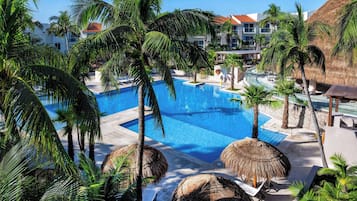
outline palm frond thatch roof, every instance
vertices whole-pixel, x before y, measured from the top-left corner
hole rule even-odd
[[[323,83],[331,85],[344,85],[357,86],[357,58],[351,60],[351,55],[344,54],[340,54],[336,56],[332,56],[332,51],[337,41],[335,36],[333,35],[329,37],[326,35],[321,35],[313,39],[311,42],[311,44],[318,46],[323,52],[326,58],[326,72],[322,73],[320,69],[310,66],[306,66],[305,70],[306,74],[308,80],[315,80],[319,83]],[[337,23],[340,18],[342,9],[349,3],[352,1],[350,0],[328,0],[325,4],[316,11],[313,14],[308,20],[308,23],[321,22],[330,25],[331,29],[336,29]],[[301,75],[299,71],[294,72],[294,77],[301,78]]]
[[[290,163],[287,157],[275,147],[265,142],[255,139],[247,138],[245,139],[236,141],[227,146],[223,151],[220,158],[225,165],[225,166],[231,168],[239,176],[247,178],[252,178],[256,177],[259,179],[263,178],[266,179],[270,179],[273,177],[282,177],[287,176],[291,167]]]
[[[153,178],[154,182],[158,182],[166,173],[168,169],[168,164],[166,159],[162,153],[158,150],[152,147],[146,145],[144,146],[143,167],[143,178]],[[115,159],[121,156],[127,156],[127,160],[128,160],[130,164],[130,168],[134,178],[136,178],[137,171],[135,171],[136,166],[137,154],[137,144],[130,144],[132,145],[125,146],[117,149],[108,154],[103,162],[102,167],[102,172],[107,172],[114,167],[115,163]]]
[[[332,97],[340,97],[350,99],[357,100],[357,87],[345,86],[338,85],[334,85],[329,88],[329,89],[325,94],[325,96]]]
[[[251,200],[249,196],[236,184],[232,181],[221,176],[213,174],[201,174],[192,176],[186,178],[179,183],[173,194],[172,201],[199,201],[224,200],[247,201]]]

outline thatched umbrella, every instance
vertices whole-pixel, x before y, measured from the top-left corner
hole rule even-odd
[[[223,151],[220,158],[225,165],[227,167],[231,168],[239,176],[247,178],[253,178],[253,186],[256,187],[256,183],[257,179],[263,178],[268,180],[274,177],[282,177],[287,176],[291,166],[288,158],[275,147],[265,142],[255,139],[247,138],[242,140],[236,141],[232,143],[227,147]]]
[[[196,200],[204,201],[208,201],[215,200],[213,201],[222,200],[249,201],[251,200],[249,196],[236,184],[230,180],[214,174],[198,174],[200,175],[191,176],[186,178],[180,182],[174,192],[172,197],[172,201],[198,201]]]
[[[143,164],[143,178],[153,178],[153,182],[159,181],[166,173],[168,168],[168,164],[166,159],[162,153],[158,150],[152,147],[145,145],[144,149]],[[127,156],[127,159],[130,165],[130,167],[133,178],[136,178],[137,171],[135,171],[136,165],[137,144],[132,144],[127,146],[119,148],[115,150],[108,154],[103,162],[102,167],[102,172],[107,172],[113,168],[114,168],[115,159],[121,156]]]

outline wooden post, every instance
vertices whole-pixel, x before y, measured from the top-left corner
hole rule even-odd
[[[329,98],[329,104],[328,119],[328,126],[332,126],[332,111],[333,99],[331,95]]]
[[[336,97],[335,100],[335,112],[338,112],[339,108],[339,97]]]
[[[253,180],[253,187],[256,188],[257,186],[257,177],[258,176],[254,175]]]

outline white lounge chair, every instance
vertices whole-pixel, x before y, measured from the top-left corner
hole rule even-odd
[[[120,84],[125,84],[132,83],[134,80],[135,79],[128,76],[125,76],[117,78],[117,80],[119,83]]]
[[[244,182],[237,179],[233,181],[235,182],[235,183],[249,195],[253,197],[254,197],[260,192],[266,181],[263,181],[258,188],[255,188],[245,183]]]

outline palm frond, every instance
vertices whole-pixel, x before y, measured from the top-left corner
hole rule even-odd
[[[214,35],[214,29],[212,23],[213,15],[210,13],[198,10],[189,9],[185,10],[177,10],[171,13],[164,14],[157,19],[151,24],[149,26],[149,30],[153,30],[161,32],[166,34],[172,37],[178,38],[179,37],[186,37],[188,34],[196,32],[199,30],[203,33],[210,33]]]
[[[45,193],[42,196],[40,200],[43,201],[60,200],[67,201],[74,200],[76,197],[77,193],[79,190],[79,183],[75,181],[76,180],[71,177],[67,177],[69,178],[64,178],[56,179],[50,187],[46,189]]]
[[[136,66],[132,66],[131,70],[131,74],[134,79],[134,82],[136,86],[142,86],[143,88],[144,93],[144,97],[146,97],[147,104],[148,104],[152,111],[152,114],[155,120],[155,126],[160,127],[162,131],[163,135],[165,135],[165,131],[163,125],[163,123],[159,106],[154,90],[149,77],[146,72],[145,68],[138,63],[137,62]]]
[[[75,0],[73,5],[72,6],[72,12],[76,22],[83,28],[91,21],[99,20],[105,24],[105,25],[109,25],[112,21],[114,14],[113,6],[105,1],[101,0]]]
[[[16,122],[20,130],[25,132],[30,137],[30,142],[37,146],[42,153],[49,152],[55,161],[62,169],[71,174],[75,173],[74,165],[66,153],[61,143],[57,133],[46,110],[30,86],[23,80],[19,78],[13,78],[14,84],[6,94],[4,102],[5,108],[5,115],[9,124]],[[10,125],[11,128],[17,125]]]
[[[27,76],[32,76],[33,79],[40,83],[41,86],[44,86],[44,90],[47,95],[55,97],[61,104],[67,105],[72,105],[75,111],[78,116],[82,117],[79,124],[87,128],[90,134],[100,139],[101,138],[100,127],[100,114],[97,101],[95,95],[87,88],[80,82],[72,76],[62,70],[51,67],[45,66],[32,66],[27,69],[26,73],[28,73]]]
[[[344,7],[342,11],[341,16],[338,21],[337,30],[337,42],[333,50],[333,55],[337,55],[340,52],[351,52],[356,46],[357,48],[357,39],[356,35],[357,31],[357,3],[356,1],[352,1]]]
[[[20,200],[23,198],[24,188],[32,183],[30,177],[26,176],[28,174],[28,170],[27,166],[28,166],[31,159],[29,146],[23,146],[22,143],[18,143],[8,151],[0,161],[0,200]]]
[[[321,67],[322,71],[325,72],[325,56],[321,49],[318,47],[313,45],[309,45],[307,48],[309,54],[311,59],[311,63],[313,63],[317,64],[318,67]]]

